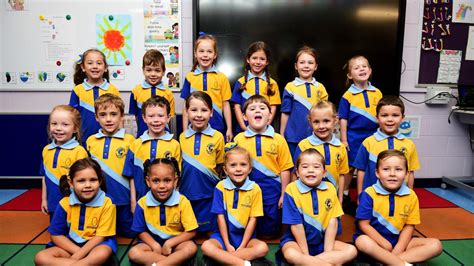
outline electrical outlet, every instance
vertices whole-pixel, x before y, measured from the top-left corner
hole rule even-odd
[[[426,104],[448,104],[450,100],[451,89],[448,87],[428,87],[427,90],[425,97]]]

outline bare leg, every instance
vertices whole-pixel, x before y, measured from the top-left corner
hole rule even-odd
[[[202,244],[201,249],[204,255],[205,255],[224,265],[242,265],[244,264],[244,260],[229,252],[224,250],[220,243],[216,239],[210,238],[212,239],[207,240]]]
[[[91,250],[87,256],[82,259],[71,264],[72,265],[100,265],[105,263],[112,254],[113,253],[111,247],[110,247],[106,245],[102,244],[95,247]]]
[[[350,188],[351,181],[352,181],[355,170],[353,167],[350,167],[349,172],[346,174],[344,174],[344,191],[348,191]]]
[[[303,253],[298,245],[295,241],[290,241],[286,243],[285,243],[283,247],[282,248],[282,252],[285,258],[290,264],[301,265],[331,265],[331,264],[315,256],[312,256],[307,254],[303,254]]]
[[[50,247],[52,248],[45,249],[36,254],[35,259],[34,258],[35,265],[68,265],[76,261],[70,259],[71,255],[66,251],[58,247]]]
[[[244,260],[248,260],[248,261],[263,257],[268,253],[268,247],[266,243],[257,239],[251,239],[248,244],[246,248],[243,248],[239,250],[232,254]]]
[[[196,254],[197,250],[196,244],[192,241],[188,240],[177,245],[173,253],[166,257],[164,255],[162,259],[157,261],[161,265],[179,265],[192,257]]]
[[[329,263],[336,265],[341,265],[350,261],[356,257],[357,255],[357,249],[352,245],[339,241],[336,240],[334,244],[334,248],[333,250],[328,252],[324,252],[316,256],[316,257],[321,259]]]
[[[140,264],[144,264],[149,265],[160,260],[163,260],[165,257],[162,255],[153,251],[150,246],[144,243],[140,243],[136,245],[128,252],[129,259],[133,262]]]
[[[368,255],[378,261],[384,264],[389,265],[403,265],[406,263],[402,259],[397,256],[389,251],[386,250],[381,247],[372,239],[366,235],[361,235],[356,239],[355,244],[358,250]]]
[[[412,238],[409,243],[405,252],[401,253],[399,256],[401,259],[410,263],[418,262],[422,262],[434,257],[440,255],[443,249],[441,242],[437,239],[431,238]]]

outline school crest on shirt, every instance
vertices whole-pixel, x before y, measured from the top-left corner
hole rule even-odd
[[[244,200],[244,202],[240,205],[243,207],[251,208],[252,204],[251,206],[252,201],[250,195],[247,195]]]
[[[316,94],[317,96],[317,100],[320,101],[321,99],[321,91],[318,90]]]
[[[401,152],[406,156],[407,149],[405,148],[407,147],[402,146],[400,149]]]
[[[277,145],[275,143],[271,143],[269,148],[270,149],[266,151],[267,154],[272,155],[277,155]]]
[[[341,154],[340,153],[336,153],[336,165],[339,165],[341,161]]]
[[[178,213],[175,213],[172,218],[170,222],[169,223],[170,226],[179,226],[180,224],[180,218]]]
[[[171,151],[167,151],[163,154],[163,158],[171,159],[172,155]]]
[[[126,151],[124,147],[118,147],[116,150],[115,155],[116,153],[117,158],[122,158],[126,155]]]
[[[324,204],[326,211],[329,211],[333,206],[333,201],[329,198],[327,198],[324,203]]]
[[[86,227],[89,229],[94,229],[94,230],[98,228],[98,219],[97,217],[93,217],[91,221],[91,224]]]
[[[64,162],[64,165],[60,166],[63,168],[69,170],[71,165],[72,165],[72,161],[71,158],[67,158]]]
[[[214,150],[215,147],[214,144],[211,143],[207,145],[206,150],[208,154],[212,154]]]
[[[401,214],[399,215],[405,218],[407,218],[409,216],[410,206],[411,205],[405,204],[403,208],[403,213],[399,213]]]

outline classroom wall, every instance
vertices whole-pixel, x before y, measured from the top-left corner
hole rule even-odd
[[[418,149],[422,169],[415,174],[417,178],[437,178],[443,176],[449,176],[472,175],[472,154],[469,144],[469,139],[467,127],[459,123],[455,116],[451,118],[451,124],[448,124],[448,117],[454,101],[448,106],[430,106],[423,104],[417,105],[406,102],[406,114],[411,115],[421,116],[420,139],[414,139]],[[416,88],[417,78],[417,56],[419,47],[420,15],[420,0],[407,0],[407,6],[403,58],[406,66],[401,78],[401,94],[412,101],[419,102],[424,100],[426,89]],[[0,92],[0,114],[15,114],[19,113],[46,114],[56,105],[62,103],[68,103],[70,92]],[[183,73],[189,72],[192,66],[192,0],[183,0],[181,29],[183,41],[182,59],[183,63]],[[177,113],[181,113],[183,103],[177,92],[175,96],[177,109]],[[129,93],[122,93],[128,110]]]

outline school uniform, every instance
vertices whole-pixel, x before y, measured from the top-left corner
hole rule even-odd
[[[216,170],[216,166],[224,163],[224,139],[222,134],[209,125],[206,129],[200,132],[194,131],[190,125],[180,136],[180,143],[182,151],[182,176],[179,191],[191,201],[199,226],[198,232],[212,231],[216,225],[215,217],[210,212],[215,185],[221,180]]]
[[[202,91],[207,93],[211,97],[213,105],[213,116],[211,117],[209,122],[212,128],[220,132],[225,136],[226,130],[226,126],[223,113],[223,102],[231,100],[231,93],[230,84],[225,74],[218,72],[216,67],[214,65],[211,69],[204,71],[197,67],[194,71],[187,74],[184,83],[181,93],[181,98],[187,99],[190,94],[195,91]]]
[[[125,133],[125,129],[121,128],[112,136],[108,136],[103,133],[102,129],[96,134],[91,136],[87,141],[87,150],[92,158],[100,165],[102,170],[105,175],[107,190],[106,195],[111,198],[112,202],[116,205],[117,211],[117,233],[124,236],[130,237],[134,236],[130,229],[133,219],[130,206],[130,180],[122,176],[126,155],[132,142],[135,140],[133,136]]]
[[[144,168],[143,164],[147,159],[152,160],[158,158],[169,158],[174,157],[180,164],[181,160],[181,155],[180,144],[173,138],[173,134],[166,132],[161,136],[157,138],[152,138],[146,130],[141,136],[132,143],[126,156],[125,163],[122,174],[127,177],[131,177],[134,179],[130,182],[134,182],[136,193],[136,200],[138,200],[146,194],[149,189],[145,181]]]
[[[57,206],[51,224],[47,231],[53,236],[58,236],[62,235],[67,237],[77,245],[82,247],[91,239],[96,236],[100,236],[106,239],[98,245],[103,244],[109,246],[115,254],[117,250],[117,244],[115,236],[116,224],[116,208],[111,199],[107,197],[103,191],[99,189],[97,194],[90,202],[83,204],[78,198],[72,189],[71,195],[62,199]],[[52,243],[47,246],[55,246]]]
[[[112,84],[108,83],[105,79],[102,84],[98,86],[94,86],[88,83],[86,78],[83,83],[75,86],[71,94],[69,104],[71,106],[79,111],[81,115],[82,124],[81,127],[82,132],[83,146],[86,146],[86,141],[88,137],[98,132],[99,129],[101,128],[99,124],[96,120],[95,115],[94,103],[97,98],[103,94],[110,93],[115,95],[120,96],[119,90]]]
[[[61,176],[69,174],[69,169],[75,161],[88,157],[88,155],[86,151],[74,137],[72,139],[63,144],[58,146],[54,141],[43,148],[42,155],[43,161],[40,170],[40,175],[45,177],[45,183],[46,187],[48,208],[50,212],[54,212],[59,202],[63,197],[63,195],[60,190],[59,184]]]
[[[281,172],[291,169],[293,165],[292,159],[285,139],[279,134],[274,132],[273,126],[268,126],[264,133],[256,133],[250,127],[245,131],[237,135],[234,140],[239,146],[243,147],[251,154],[253,167],[252,171],[249,175],[250,180],[255,181],[261,188],[263,195],[264,217],[259,218],[257,225],[257,233],[265,235],[279,235],[281,222],[281,213],[277,206],[281,195]]]
[[[228,177],[218,183],[214,191],[214,195],[211,212],[217,215],[223,214],[226,222],[228,238],[231,245],[236,249],[240,246],[248,223],[251,217],[259,217],[263,216],[263,211],[262,192],[259,186],[255,182],[250,180],[247,178],[241,187],[236,187],[230,178]],[[218,229],[210,236],[219,242],[224,250],[227,250],[220,232]],[[252,234],[252,239],[256,237],[256,230]]]
[[[359,198],[359,204],[355,217],[358,221],[363,220],[369,220],[372,227],[394,246],[398,243],[400,233],[406,224],[416,225],[421,223],[420,218],[418,199],[414,191],[408,188],[404,182],[397,192],[392,193],[384,189],[379,180],[375,184],[365,189],[361,194]],[[359,227],[358,222],[356,222],[356,231],[353,237],[354,242],[358,236],[364,234]]]
[[[287,84],[283,92],[283,97],[281,109],[281,112],[289,115],[287,124],[284,135],[290,147],[291,154],[294,154],[297,144],[302,140],[312,134],[312,129],[307,121],[308,121],[308,117],[309,111],[314,104],[323,100],[328,100],[328,95],[324,86],[324,85],[318,82],[313,78],[311,82],[307,82],[299,78],[295,78],[295,80]]]
[[[132,91],[130,98],[130,102],[129,113],[135,116],[137,121],[137,137],[142,135],[148,128],[142,117],[142,107],[143,103],[152,97],[156,95],[163,97],[169,102],[170,106],[170,114],[172,117],[175,116],[175,108],[174,97],[172,91],[164,86],[165,85],[161,82],[155,86],[150,85],[147,81],[143,81],[143,83],[135,87]]]
[[[243,113],[243,107],[248,98],[254,95],[260,95],[266,98],[271,105],[281,105],[281,100],[278,85],[275,80],[271,78],[267,78],[266,72],[261,74],[263,75],[257,76],[248,71],[247,77],[243,76],[238,79],[235,83],[231,99],[230,100],[235,104],[239,104]],[[274,94],[269,96],[267,92],[268,83],[270,83],[271,90]],[[239,133],[242,131],[238,123],[236,127],[236,132]],[[241,88],[244,83],[246,83],[245,90],[241,90]],[[249,122],[245,122],[247,126]]]
[[[310,187],[306,185],[300,180],[296,180],[287,186],[284,196],[283,207],[283,216],[282,223],[289,225],[287,230],[282,237],[280,243],[280,247],[283,247],[288,241],[297,241],[291,231],[291,225],[303,224],[304,229],[310,255],[314,256],[324,252],[324,234],[331,219],[339,217],[343,215],[343,210],[338,200],[335,188],[327,182],[323,181],[316,187]]]
[[[339,176],[349,172],[347,152],[345,147],[337,137],[333,133],[330,141],[325,142],[320,139],[313,133],[313,134],[303,140],[299,143],[293,156],[293,161],[295,162],[300,154],[304,151],[311,148],[315,149],[323,155],[325,160],[326,174],[326,179],[335,186],[336,190],[340,189],[339,188]]]
[[[364,190],[368,187],[376,183],[377,179],[375,173],[378,154],[387,149],[395,149],[404,153],[408,163],[408,171],[414,171],[420,169],[420,165],[417,152],[416,147],[412,140],[411,140],[399,132],[392,136],[387,135],[378,129],[373,135],[365,139],[360,148],[356,159],[354,162],[354,167],[361,170],[365,171],[362,190]]]
[[[193,210],[189,201],[185,196],[181,195],[178,191],[174,190],[169,198],[165,202],[161,202],[156,199],[150,191],[143,197],[137,203],[134,215],[133,224],[131,229],[138,234],[145,232],[147,232],[162,246],[166,240],[179,235],[183,233],[192,231],[198,228],[198,225]]]
[[[358,151],[363,141],[377,130],[378,124],[376,117],[376,106],[383,95],[380,91],[369,83],[368,88],[364,90],[357,87],[356,85],[352,84],[342,97],[340,101],[338,111],[339,119],[343,119],[347,120],[347,140],[349,144],[349,165],[353,166]]]

